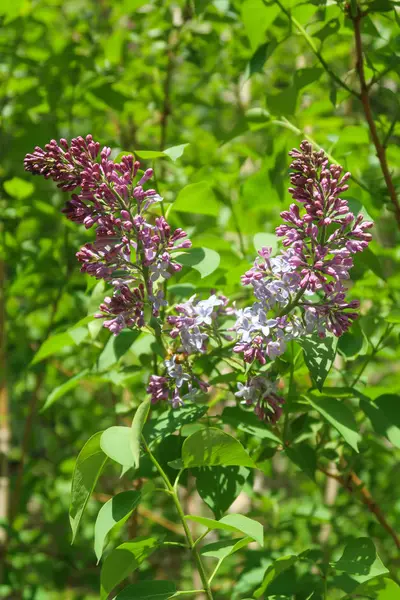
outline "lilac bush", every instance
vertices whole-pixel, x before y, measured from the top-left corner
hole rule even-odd
[[[174,409],[209,389],[209,384],[195,375],[193,370],[197,357],[216,347],[240,355],[246,367],[246,383],[239,382],[236,396],[247,406],[252,405],[260,420],[275,424],[282,414],[284,399],[278,392],[277,375],[272,367],[273,361],[284,353],[290,341],[316,333],[322,338],[329,333],[338,337],[348,330],[357,315],[358,300],[347,301],[346,281],[353,263],[353,254],[363,251],[371,239],[370,229],[373,224],[353,215],[342,194],[347,191],[350,173],[344,173],[340,165],[330,164],[323,150],[315,151],[307,140],[290,152],[292,159],[289,191],[295,203],[280,214],[284,222],[275,230],[285,249],[274,257],[271,248],[261,248],[252,268],[242,276],[243,285],[252,287],[255,300],[250,307],[237,308],[225,297],[214,292],[206,300],[193,296],[187,301],[169,308],[166,316],[167,299],[164,292],[165,282],[182,267],[174,258],[174,252],[189,248],[191,243],[183,229],[172,229],[162,214],[162,197],[147,184],[154,174],[152,168],[142,172],[132,155],[123,156],[119,163],[110,159],[111,149],[103,148],[88,135],[85,139],[51,141],[43,150],[38,147],[24,159],[26,170],[53,180],[65,192],[77,191],[62,210],[69,219],[95,229],[95,241],[84,245],[77,253],[82,272],[104,281],[113,288],[113,296],[106,297],[96,317],[105,319],[104,326],[117,336],[124,328],[144,328],[147,314],[156,319],[156,329],[166,355],[160,371],[150,376],[147,390],[153,404],[168,400]],[[269,365],[268,373],[259,370]],[[227,330],[229,319],[235,321]]]

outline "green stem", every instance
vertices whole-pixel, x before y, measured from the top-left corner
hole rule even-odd
[[[292,16],[290,12],[279,0],[275,0],[276,4],[281,8],[282,12],[286,15],[289,20],[296,28],[303,37],[327,73],[331,78],[334,81],[341,87],[347,91],[352,95],[359,98],[360,94],[351,88],[341,79],[336,74],[330,67],[318,49],[313,39],[312,38],[298,21]]]
[[[159,473],[171,495],[184,530],[187,541],[198,570],[204,588],[204,592],[209,600],[213,600],[213,596],[206,572],[200,556],[185,518],[185,515],[176,491],[174,488],[165,472],[151,451],[142,435],[142,442],[151,461]]]
[[[212,581],[220,567],[224,559],[223,558],[219,560],[216,566],[209,579],[209,583],[210,585]]]
[[[384,332],[378,342],[373,348],[371,354],[368,355],[362,367],[351,384],[350,383],[350,387],[354,387],[358,382],[365,370],[368,365],[371,361],[381,349],[381,345],[384,340],[388,334],[390,334],[394,326],[389,324],[388,324]]]
[[[294,308],[295,308],[302,297],[304,295],[306,288],[301,288],[293,300],[280,312],[278,316],[281,317],[287,314]]]
[[[176,598],[181,597],[185,595],[193,595],[203,593],[206,591],[203,589],[198,589],[196,590],[191,590],[183,591],[179,591],[172,595],[170,598]]]

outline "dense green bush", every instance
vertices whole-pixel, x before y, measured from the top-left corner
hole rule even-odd
[[[399,127],[399,9],[396,0],[313,0],[188,0],[164,1],[17,0],[0,5],[1,196],[0,249],[0,453],[1,598],[47,600],[107,597],[136,598],[202,597],[235,600],[263,598],[306,600],[353,598],[384,600],[400,598],[400,482],[398,465],[400,442],[399,324],[400,270]],[[278,357],[269,352],[265,364],[243,362],[241,353],[232,353],[235,316],[227,313],[206,352],[188,357],[168,335],[165,317],[177,314],[172,308],[195,294],[200,301],[215,293],[229,298],[228,306],[240,309],[254,303],[252,289],[240,283],[261,247],[273,247],[273,255],[285,250],[275,232],[290,204],[288,152],[304,140],[353,175],[342,194],[352,214],[374,222],[371,243],[356,255],[346,286],[349,301],[360,301],[359,317],[341,337],[309,335],[289,340]],[[24,156],[54,140],[89,135],[111,150],[113,160],[133,153],[143,170],[154,169],[153,186],[164,200],[149,207],[151,224],[163,213],[173,229],[183,228],[193,244],[175,257],[183,268],[166,281],[168,307],[152,318],[146,295],[143,328],[129,324],[116,337],[94,316],[106,296],[112,293],[111,281],[81,273],[75,255],[83,245],[93,243],[95,230],[67,220],[61,210],[71,194],[24,171]],[[165,362],[173,356],[190,371],[191,381],[211,384],[179,409],[162,400],[149,408],[148,377],[166,375]],[[242,406],[235,394],[251,378],[263,376],[276,384],[261,410]],[[300,319],[306,309],[292,289],[289,303]],[[320,224],[316,240],[324,247],[331,225]],[[140,244],[132,252],[131,261],[144,261]]]

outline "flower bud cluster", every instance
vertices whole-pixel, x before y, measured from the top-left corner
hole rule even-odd
[[[130,155],[123,156],[119,163],[110,159],[111,149],[105,146],[100,152],[100,144],[89,135],[85,139],[81,137],[73,139],[70,144],[63,138],[58,144],[54,139],[42,149],[38,147],[25,157],[25,169],[35,174],[50,178],[64,191],[76,191],[62,212],[72,221],[84,224],[86,228],[95,227],[95,241],[84,245],[76,255],[82,266],[81,271],[104,281],[113,287],[113,295],[105,299],[100,308],[99,318],[105,318],[104,325],[116,335],[125,327],[142,327],[145,323],[145,307],[150,305],[152,314],[157,317],[161,307],[166,305],[162,283],[182,266],[173,260],[173,252],[192,245],[182,229],[172,230],[165,218],[161,216],[149,221],[146,214],[151,206],[162,201],[156,190],[147,187],[147,182],[153,177],[153,170],[140,171],[140,164]]]

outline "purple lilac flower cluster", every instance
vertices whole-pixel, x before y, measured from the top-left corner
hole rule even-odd
[[[119,163],[110,159],[111,149],[105,146],[100,152],[100,144],[89,135],[85,138],[79,137],[71,140],[70,144],[63,138],[58,144],[54,139],[42,149],[38,147],[25,157],[25,169],[35,174],[50,178],[64,191],[78,190],[67,203],[63,211],[69,220],[84,224],[86,228],[95,227],[96,233],[95,241],[84,245],[76,255],[82,266],[81,271],[99,279],[103,279],[114,288],[112,296],[105,299],[100,308],[99,318],[106,318],[104,324],[115,336],[125,327],[142,327],[145,323],[145,306],[149,305],[154,316],[158,316],[161,307],[166,305],[162,283],[182,267],[171,258],[174,251],[192,246],[185,232],[179,228],[173,231],[162,215],[150,222],[145,218],[150,206],[163,201],[155,189],[146,189],[146,184],[153,175],[153,170],[140,171],[140,164],[130,155],[123,156]]]
[[[194,294],[187,302],[175,305],[175,311],[179,315],[169,315],[166,322],[173,327],[169,332],[170,337],[176,341],[171,358],[165,361],[165,376],[151,375],[147,391],[150,393],[153,405],[161,400],[169,400],[173,407],[182,406],[187,399],[191,399],[200,391],[207,391],[209,386],[194,375],[189,357],[193,355],[206,353],[207,343],[211,338],[217,341],[222,338],[232,339],[220,330],[221,319],[231,314],[232,310],[227,306],[228,300],[225,296],[213,294],[207,300],[198,300]]]
[[[352,255],[365,249],[371,240],[371,234],[367,231],[373,226],[372,222],[364,221],[362,215],[355,217],[349,209],[347,201],[339,196],[348,190],[349,173],[342,173],[342,167],[330,163],[324,151],[313,151],[311,144],[304,140],[300,146],[300,150],[294,149],[289,153],[293,159],[290,178],[292,185],[289,191],[295,201],[288,210],[280,213],[284,223],[276,229],[276,234],[283,239],[284,252],[272,258],[270,248],[262,248],[253,266],[242,278],[243,285],[252,285],[256,301],[252,306],[236,311],[236,322],[234,326],[238,337],[234,351],[242,354],[245,362],[251,363],[256,359],[261,365],[283,354],[289,341],[316,332],[322,339],[328,331],[338,337],[347,331],[357,316],[358,301],[347,301],[344,282],[349,279],[349,271],[353,265]],[[243,398],[245,403],[254,405],[257,416],[264,421],[274,424],[281,414],[283,401],[272,389],[275,384],[263,377],[255,377],[250,375],[245,385],[240,384],[236,396]]]
[[[353,265],[352,255],[365,249],[372,238],[368,230],[373,226],[373,222],[363,221],[362,215],[355,217],[350,211],[347,201],[339,197],[348,189],[349,173],[342,174],[342,167],[328,163],[328,159],[323,151],[313,151],[311,144],[303,140],[299,150],[295,149],[289,153],[294,159],[290,167],[293,171],[290,177],[293,187],[288,189],[292,196],[300,205],[292,204],[288,210],[281,213],[284,223],[276,229],[277,236],[282,237],[285,251],[275,257],[271,257],[271,249],[263,247],[253,266],[242,278],[244,285],[252,285],[257,301],[250,307],[237,311],[237,320],[234,328],[239,336],[234,351],[243,354],[245,362],[251,363],[255,359],[264,365],[268,357],[272,360],[284,352],[288,341],[317,331],[322,338],[328,331],[339,337],[346,331],[357,316],[358,301],[347,302],[344,281],[349,279],[349,271]],[[276,311],[274,316],[269,315],[271,310]]]

